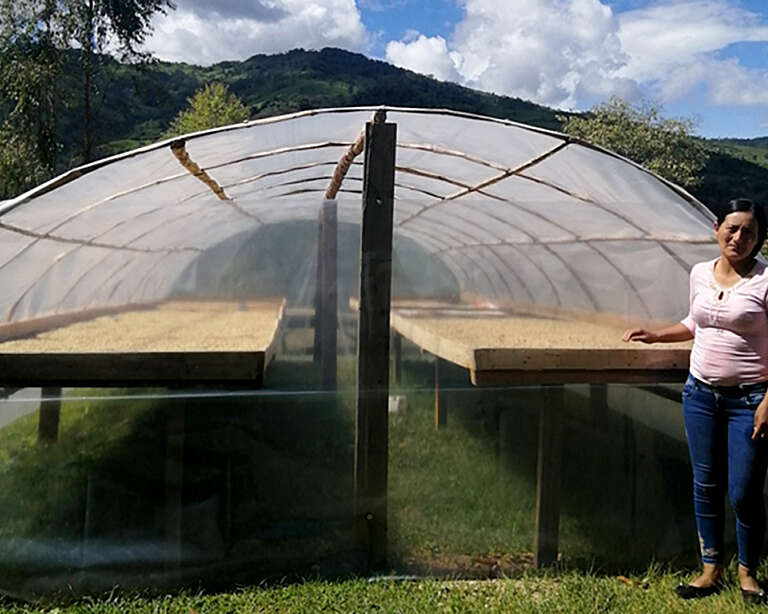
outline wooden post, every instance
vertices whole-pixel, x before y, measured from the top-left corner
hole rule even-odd
[[[58,438],[58,434],[61,406],[61,399],[62,389],[59,387],[43,387],[41,390],[41,399],[39,413],[38,436],[38,443],[43,444],[55,443]]]
[[[320,314],[316,316],[316,327],[319,326],[321,375],[322,386],[323,390],[335,390],[337,377],[337,347],[338,315],[337,296],[338,292],[337,275],[337,206],[336,201],[325,201],[321,209],[321,245],[319,251],[321,273],[318,280],[321,284],[319,291]]]
[[[388,407],[390,314],[395,155],[396,147],[396,125],[384,123],[383,112],[378,112],[374,121],[366,124],[361,243],[360,292],[358,323],[358,351],[355,449],[355,531],[359,546],[366,559],[367,570],[383,568],[386,563],[387,523]]]
[[[543,567],[557,561],[559,534],[560,497],[561,480],[563,400],[564,391],[562,385],[542,388],[542,401],[539,418],[538,457],[536,503],[535,554],[535,563],[537,567]]]
[[[446,427],[447,423],[447,401],[445,393],[442,391],[440,383],[440,365],[443,360],[435,355],[434,372],[435,391],[434,398],[434,421],[435,429],[439,430]]]

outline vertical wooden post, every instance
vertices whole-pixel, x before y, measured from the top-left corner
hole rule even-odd
[[[320,313],[316,317],[316,326],[319,325],[321,374],[322,388],[326,390],[335,390],[337,377],[337,345],[338,315],[337,296],[338,292],[337,273],[337,205],[335,200],[324,201],[321,211],[321,244],[319,252],[321,273],[319,277],[321,284],[319,292]]]
[[[446,427],[447,423],[447,401],[445,393],[442,391],[440,383],[440,367],[442,359],[435,355],[434,372],[435,391],[434,398],[434,421],[435,429],[439,430]]]
[[[386,562],[387,527],[388,402],[391,282],[396,124],[384,123],[383,112],[377,112],[374,122],[366,123],[361,243],[360,294],[358,324],[358,349],[355,454],[355,530],[358,543],[366,558],[367,569],[382,569]]]
[[[41,399],[39,412],[38,435],[38,443],[46,444],[56,442],[58,438],[58,434],[61,406],[61,399],[62,389],[59,387],[43,387],[41,390]]]
[[[559,532],[561,474],[563,417],[562,411],[564,390],[562,385],[542,388],[542,401],[539,418],[538,457],[536,503],[535,552],[535,563],[537,567],[547,566],[557,560]]]

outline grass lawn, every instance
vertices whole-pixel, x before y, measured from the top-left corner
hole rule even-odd
[[[683,602],[673,594],[673,588],[682,578],[679,574],[653,567],[642,574],[630,576],[602,575],[579,571],[544,572],[494,580],[427,580],[403,581],[358,579],[334,582],[316,581],[256,587],[244,587],[230,592],[213,594],[189,593],[161,596],[115,594],[56,605],[46,601],[35,604],[15,604],[7,601],[0,606],[0,612],[11,614],[46,612],[53,614],[159,614],[163,613],[194,614],[356,612],[409,612],[426,614],[431,612],[552,613],[592,614],[596,612],[637,613],[717,613],[744,612],[745,608],[735,584],[719,595],[694,602]]]

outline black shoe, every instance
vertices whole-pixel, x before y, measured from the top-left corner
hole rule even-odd
[[[707,586],[701,587],[681,583],[675,588],[675,592],[681,599],[695,599],[707,597],[715,594],[719,594],[722,589],[722,585],[718,583]]]
[[[768,596],[765,591],[761,589],[757,591],[744,589],[742,587],[741,591],[743,599],[745,604],[758,605],[768,605]]]

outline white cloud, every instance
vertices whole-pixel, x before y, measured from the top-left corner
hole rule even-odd
[[[439,38],[427,39],[421,37],[412,42],[403,41],[387,46],[387,58],[394,63],[416,70],[425,65],[442,68],[442,72],[432,71],[437,76],[457,72],[461,82],[469,86],[559,106],[572,106],[576,101],[576,96],[601,95],[615,91],[634,92],[635,84],[615,73],[627,60],[617,37],[618,23],[609,7],[596,0],[517,0],[511,7],[508,0],[464,0],[465,17],[457,26],[449,45]]]
[[[715,52],[735,42],[768,40],[768,26],[760,24],[756,16],[735,6],[727,0],[690,0],[673,2],[663,2],[645,9],[627,12],[621,15],[619,36],[623,47],[631,59],[624,72],[632,78],[651,79],[665,73],[668,67],[694,63],[703,55]]]
[[[191,0],[178,0],[177,9],[164,16],[158,16],[154,24],[155,30],[146,47],[162,60],[209,64],[225,60],[242,60],[258,53],[275,53],[297,48],[314,49],[331,46],[363,51],[369,40],[354,0],[275,0],[252,3],[229,2],[240,5],[240,11],[224,14],[224,9],[220,7],[214,12],[208,3]],[[242,8],[250,4],[250,13]]]
[[[684,97],[703,84],[711,102],[716,104],[743,105],[765,104],[768,100],[768,70],[744,68],[735,58],[718,59],[718,53],[733,43],[768,41],[768,26],[757,15],[741,9],[728,0],[690,0],[661,2],[644,10],[627,12],[621,16],[619,35],[623,47],[631,59],[619,73],[627,78],[655,84],[662,100],[669,101]]]
[[[768,95],[768,70],[748,69],[732,59],[718,59],[717,53],[733,43],[748,41],[768,41],[768,24],[758,16],[738,7],[735,0],[653,0],[642,8],[615,14],[604,0],[480,0],[463,0],[465,15],[450,38],[414,36],[387,45],[387,59],[395,64],[446,79],[454,79],[471,87],[519,97],[554,106],[578,108],[613,94],[632,99],[641,94],[666,101],[682,98],[703,84],[715,104],[764,104]]]
[[[405,67],[422,74],[431,75],[438,79],[460,82],[461,78],[448,50],[445,39],[439,36],[429,38],[419,34],[415,39],[408,41],[414,37],[408,36],[402,41],[393,41],[387,44],[386,55],[389,61],[396,65]]]

